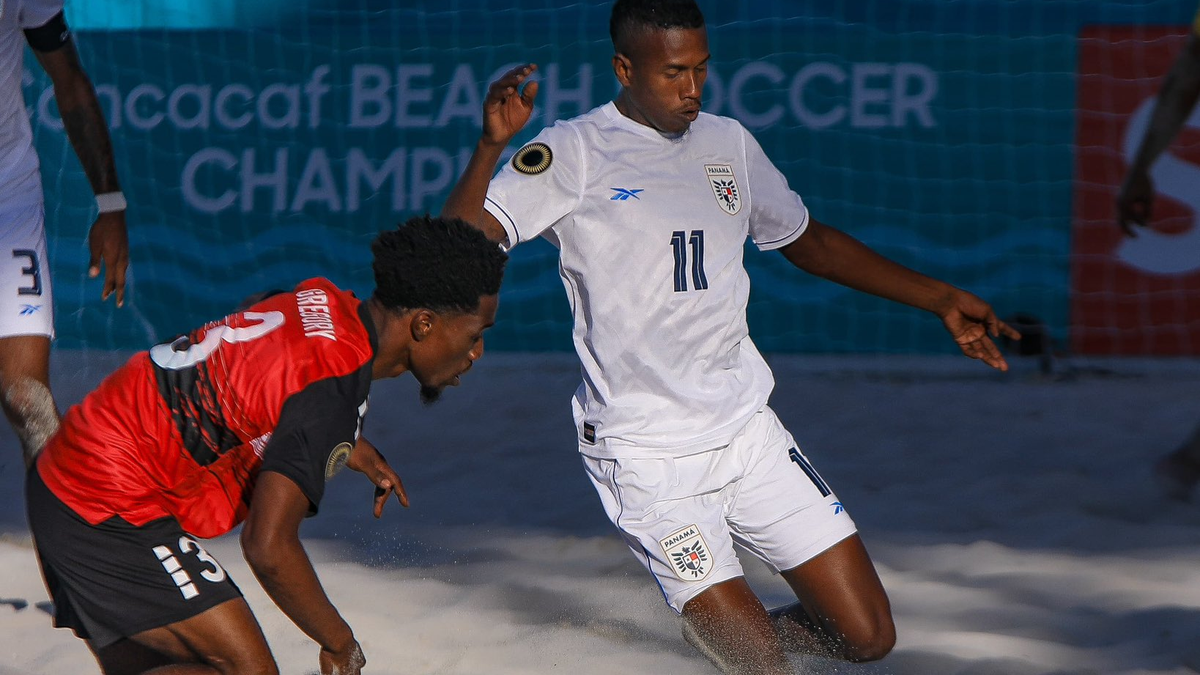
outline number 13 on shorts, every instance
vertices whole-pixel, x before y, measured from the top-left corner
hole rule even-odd
[[[169,546],[160,545],[153,548],[154,553],[179,589],[185,600],[190,600],[200,594],[188,570],[183,567],[175,553]],[[185,536],[178,539],[178,548],[181,555],[194,554],[197,559],[212,568],[200,570],[200,576],[207,581],[214,583],[220,583],[226,579],[226,573],[219,563],[193,539]]]

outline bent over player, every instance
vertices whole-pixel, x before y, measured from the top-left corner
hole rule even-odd
[[[51,79],[64,128],[97,197],[100,212],[88,235],[91,257],[88,275],[96,277],[104,266],[103,299],[115,292],[117,306],[123,305],[128,254],[124,197],[120,191],[108,130],[93,87],[81,65],[63,15],[62,0],[3,0],[0,4],[0,402],[19,439],[27,466],[59,425],[58,411],[49,390],[49,356],[53,327],[53,308],[44,223],[43,195],[37,156],[21,90],[23,48],[26,41]]]
[[[544,130],[491,179],[500,152],[529,118],[537,83],[521,86],[533,67],[516,68],[491,86],[484,105],[484,133],[444,212],[479,224],[489,236],[509,247],[542,235],[558,247],[560,272],[574,311],[574,341],[585,379],[572,400],[580,453],[603,506],[635,555],[656,579],[668,604],[683,615],[684,636],[726,672],[776,673],[789,671],[777,627],[745,581],[734,547],[736,541],[782,574],[801,602],[779,613],[779,628],[791,648],[854,661],[876,660],[891,651],[895,637],[889,602],[851,518],[767,403],[775,381],[748,334],[746,315],[749,281],[741,256],[747,235],[763,250],[777,250],[796,267],[850,287],[928,310],[938,316],[964,353],[1001,370],[1007,366],[987,333],[1017,335],[978,297],[890,262],[852,238],[815,220],[750,134],[736,121],[699,111],[709,54],[703,16],[691,0],[618,0],[612,8],[613,68],[622,87],[615,101]]]
[[[351,629],[326,596],[298,536],[301,520],[317,512],[327,481],[345,466],[365,474],[376,486],[375,514],[378,518],[390,491],[406,502],[398,476],[361,433],[372,380],[413,373],[427,399],[459,379],[483,353],[483,331],[493,324],[506,255],[478,231],[461,221],[425,218],[380,235],[373,244],[376,290],[366,303],[322,278],[311,279],[180,338],[136,355],[64,416],[62,428],[41,453],[27,480],[28,516],[43,574],[55,608],[55,622],[86,640],[107,675],[137,673],[162,665],[154,673],[277,673],[264,635],[234,582],[197,540],[222,535],[244,521],[241,541],[247,563],[278,607],[318,645],[321,674],[357,675],[366,661]]]

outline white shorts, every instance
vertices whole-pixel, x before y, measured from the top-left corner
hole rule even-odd
[[[0,213],[0,338],[29,335],[41,335],[53,338],[53,307],[50,274],[44,225],[44,211],[41,203],[26,208]]]
[[[734,541],[768,564],[776,572],[799,566],[856,532],[855,524],[832,491],[808,461],[772,410],[764,406],[725,447],[676,458],[635,458],[601,459],[583,455],[584,464],[611,521],[617,526],[633,552],[657,580],[668,604],[679,613],[687,602],[714,584],[744,575],[733,547]]]

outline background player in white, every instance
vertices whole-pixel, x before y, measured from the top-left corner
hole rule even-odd
[[[747,131],[736,121],[699,112],[709,54],[703,16],[691,0],[617,0],[612,12],[613,68],[622,88],[615,101],[544,130],[491,180],[502,150],[529,118],[538,85],[522,86],[534,66],[516,68],[491,86],[484,104],[484,133],[444,212],[479,224],[489,236],[509,247],[541,234],[560,248],[560,270],[575,316],[574,340],[585,378],[573,401],[581,454],[606,510],[635,554],[656,578],[669,605],[681,613],[686,638],[726,672],[788,672],[784,647],[855,661],[880,659],[896,640],[889,602],[850,516],[766,404],[774,383],[770,371],[748,336],[746,313],[749,282],[741,257],[747,235],[763,250],[778,250],[798,268],[839,283],[934,312],[966,354],[1003,370],[1007,365],[986,333],[1014,335],[984,300],[888,261],[852,238],[815,220]],[[747,584],[733,548],[734,540],[781,572],[801,602],[769,615]]]
[[[1118,224],[1127,236],[1137,236],[1133,225],[1145,227],[1151,215],[1155,192],[1150,170],[1156,160],[1170,145],[1172,140],[1181,129],[1200,96],[1200,8],[1198,8],[1188,40],[1163,81],[1146,134],[1142,139],[1117,198]],[[1187,500],[1200,478],[1200,426],[1197,426],[1186,441],[1173,452],[1160,459],[1155,467],[1155,474],[1168,495],[1173,498]]]
[[[89,232],[90,262],[88,275],[95,278],[104,267],[103,299],[115,293],[117,306],[123,305],[128,253],[124,198],[120,190],[108,130],[92,84],[82,68],[63,14],[62,0],[0,0],[0,402],[22,445],[27,465],[58,427],[59,415],[48,386],[50,340],[53,335],[52,297],[44,227],[43,197],[38,159],[33,146],[30,123],[21,88],[24,46],[27,41],[52,82],[63,125],[96,196],[100,213]]]

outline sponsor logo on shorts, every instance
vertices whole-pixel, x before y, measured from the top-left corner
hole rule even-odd
[[[845,512],[843,504],[839,501],[834,501],[831,505],[834,509],[834,514],[837,515]]]
[[[660,544],[677,576],[684,581],[696,581],[704,579],[712,570],[712,563],[708,548],[697,526],[693,524],[681,529],[667,537],[660,540]]]
[[[41,305],[22,304],[18,314],[22,316],[27,316],[32,315],[38,312],[42,307]]]
[[[347,442],[343,442],[335,447],[331,453],[327,462],[325,473],[326,480],[330,479],[343,469],[346,465],[350,456],[352,448],[351,444]]]

